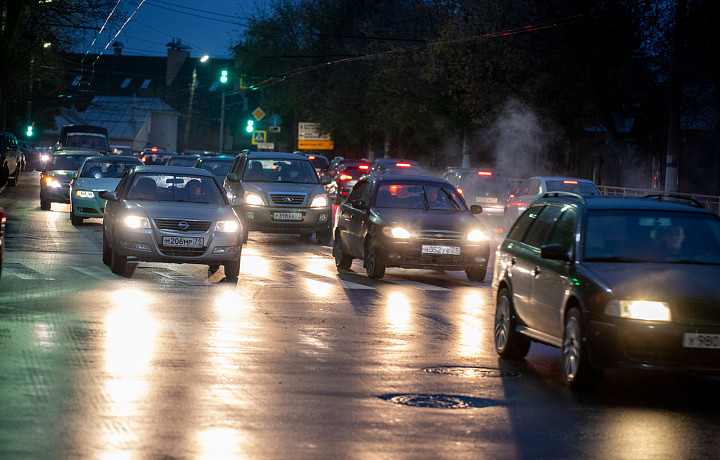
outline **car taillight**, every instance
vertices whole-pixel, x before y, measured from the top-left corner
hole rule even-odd
[[[349,175],[345,174],[341,174],[338,178],[338,180],[342,181],[351,180],[353,179],[353,177]]]
[[[411,167],[411,164],[407,163],[396,163],[396,166],[399,167],[403,167],[407,168]]]
[[[357,169],[363,170],[367,170],[369,169],[369,165],[361,165],[357,167],[359,168]]]
[[[578,184],[578,182],[577,181],[569,180],[564,180],[563,183],[568,184]]]
[[[457,188],[457,190],[461,195],[464,194],[464,193],[461,188]]]
[[[479,170],[478,175],[485,176],[492,176],[492,172],[486,171],[480,171]]]

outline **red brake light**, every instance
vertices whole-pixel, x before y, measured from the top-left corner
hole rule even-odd
[[[492,176],[492,172],[486,171],[480,171],[479,170],[478,175],[485,176]]]
[[[145,163],[147,159],[147,157],[143,156],[141,159],[142,162]]]
[[[151,150],[153,152],[157,152],[158,150],[158,148],[156,147],[152,147]]]
[[[315,159],[315,156],[310,155],[309,157],[308,155],[308,159],[312,160]]]
[[[407,163],[396,163],[396,166],[399,167],[411,167],[411,164]]]
[[[360,165],[359,164],[358,169],[363,170],[367,170],[369,169],[369,165]]]
[[[578,181],[570,180],[564,180],[563,183],[568,184],[578,184]]]
[[[341,174],[338,179],[338,180],[342,181],[349,180],[353,179],[353,177],[349,175],[345,174]]]
[[[460,194],[464,194],[461,188],[457,188],[457,190]]]

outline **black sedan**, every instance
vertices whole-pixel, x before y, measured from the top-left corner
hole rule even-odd
[[[603,369],[616,368],[720,374],[720,218],[697,204],[693,206],[662,198],[619,198],[583,196],[564,192],[552,192],[537,200],[520,216],[495,254],[493,285],[496,300],[495,345],[500,358],[523,359],[533,341],[561,348],[563,380],[572,388],[597,384]]]
[[[453,270],[464,270],[471,281],[483,281],[487,270],[489,247],[487,229],[472,215],[482,213],[482,207],[474,205],[469,209],[454,187],[444,180],[421,176],[391,176],[376,175],[366,176],[359,180],[346,200],[337,210],[333,250],[336,266],[342,270],[350,268],[353,258],[361,259],[369,277],[378,279],[383,277],[387,267]]]

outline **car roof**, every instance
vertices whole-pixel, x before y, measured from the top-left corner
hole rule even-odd
[[[101,155],[95,154],[87,159],[92,159],[96,158],[101,159],[106,162],[109,161],[113,161],[117,160],[122,161],[133,161],[139,164],[141,163],[140,159],[136,156],[124,155]]]
[[[133,171],[139,173],[177,174],[186,174],[202,176],[215,177],[213,173],[204,169],[182,166],[152,165],[138,165],[133,168]]]
[[[534,176],[528,179],[539,179],[547,181],[550,180],[570,180],[583,182],[590,183],[595,183],[591,180],[582,178],[565,176]]]
[[[81,154],[79,155],[96,156],[108,156],[110,155],[98,153],[98,150],[88,149],[76,149],[59,149],[54,151],[52,155],[76,155]]]
[[[572,201],[578,203],[583,203],[588,210],[635,210],[676,211],[705,213],[714,214],[702,205],[695,206],[686,202],[672,201],[669,199],[659,199],[654,196],[650,197],[598,196],[574,196],[576,195],[560,192],[550,192],[535,202],[537,203],[559,201],[565,203]]]
[[[430,176],[414,175],[383,174],[381,175],[368,176],[373,178],[377,182],[393,182],[404,181],[431,182],[436,183],[447,184],[446,180]]]
[[[310,162],[310,161],[306,156],[299,154],[283,152],[246,152],[248,158],[265,159],[276,159],[280,160],[287,159],[307,161]]]

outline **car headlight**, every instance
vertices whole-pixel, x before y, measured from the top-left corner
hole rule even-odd
[[[612,300],[605,305],[605,314],[618,317],[638,320],[659,321],[671,322],[671,312],[668,304],[664,302],[651,301]]]
[[[135,229],[150,229],[149,220],[145,217],[131,215],[126,217],[125,217],[124,221],[126,226]]]
[[[259,206],[263,206],[264,202],[261,196],[256,193],[248,192],[246,194],[245,200],[246,204],[250,205]]]
[[[75,190],[75,195],[80,198],[94,198],[96,194],[92,191],[82,190]]]
[[[488,239],[488,238],[485,232],[481,230],[473,230],[468,233],[467,237],[468,241],[475,242],[484,241]]]
[[[383,233],[384,235],[392,238],[407,239],[412,236],[410,232],[404,228],[400,227],[383,227]]]
[[[45,176],[43,179],[46,185],[54,188],[58,188],[62,186],[62,184],[52,176]]]
[[[228,233],[232,233],[236,232],[240,229],[240,225],[238,221],[234,220],[230,220],[226,221],[218,221],[215,227],[215,231],[220,232]]]
[[[325,194],[321,194],[314,197],[311,203],[311,207],[313,208],[320,207],[326,207],[328,204],[328,200],[326,195]]]

